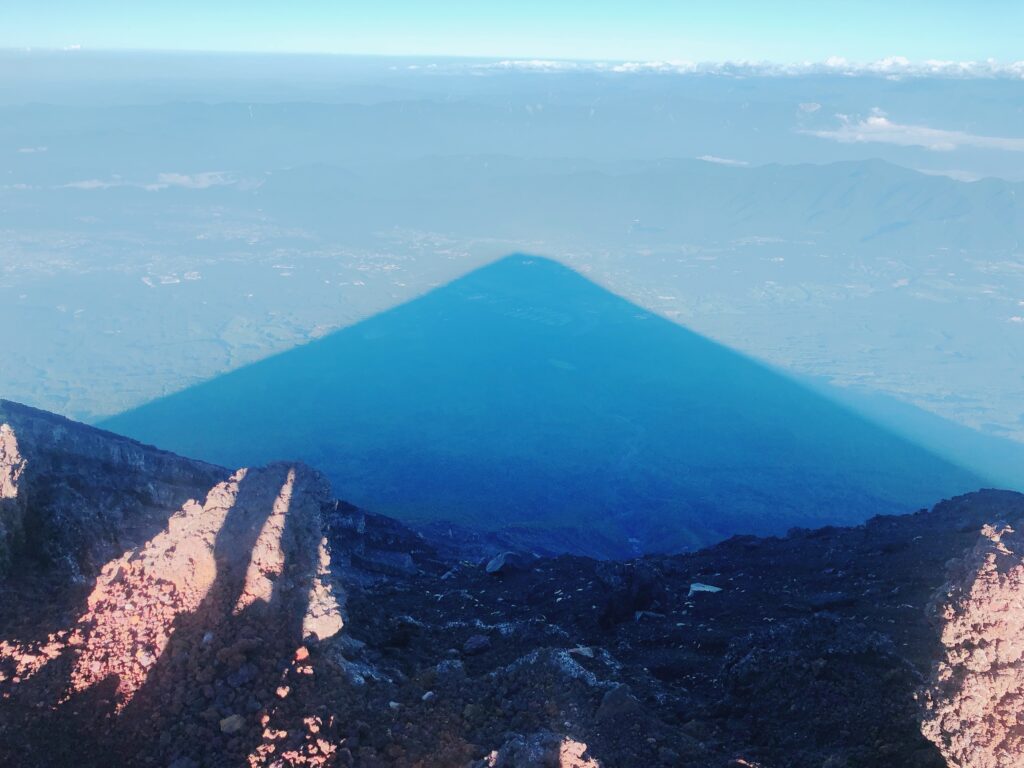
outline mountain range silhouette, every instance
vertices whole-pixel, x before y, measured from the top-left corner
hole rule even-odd
[[[739,533],[774,534],[795,526],[857,523],[874,514],[906,512],[986,484],[984,479],[895,434],[783,374],[634,305],[555,261],[517,254],[492,263],[412,301],[330,335],[111,418],[101,426],[174,451],[227,466],[255,465],[282,458],[302,460],[326,473],[338,495],[360,506],[416,523],[443,521],[486,531],[512,529],[546,542],[549,549],[606,555],[691,548]]]

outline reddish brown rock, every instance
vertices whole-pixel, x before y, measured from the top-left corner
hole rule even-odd
[[[965,768],[1019,768],[1024,762],[1024,731],[1019,720],[1024,709],[1024,534],[1007,525],[986,525],[975,548],[951,568],[950,581],[937,596],[931,610],[940,629],[943,654],[933,671],[932,685],[925,694],[926,714],[922,728],[925,735],[937,745],[952,767]]]

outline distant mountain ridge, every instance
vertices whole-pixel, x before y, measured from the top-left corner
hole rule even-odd
[[[473,272],[418,299],[329,336],[110,419],[104,427],[223,465],[258,464],[285,455],[321,468],[341,496],[366,508],[417,523],[445,519],[489,531],[506,527],[567,531],[557,549],[578,550],[572,530],[601,535],[610,545],[597,552],[592,542],[581,548],[592,554],[691,548],[738,533],[779,533],[790,527],[857,522],[874,513],[911,511],[935,499],[983,486],[985,481],[886,431],[771,370],[615,296],[552,260],[514,255]]]
[[[1024,208],[1020,201],[1024,184],[991,178],[966,183],[939,175],[927,174],[880,160],[734,166],[694,159],[666,159],[633,165],[568,160],[540,162],[505,156],[447,156],[420,159],[382,167],[303,165],[274,172],[252,191],[265,209],[284,219],[337,234],[402,227],[516,241],[545,238],[606,244],[621,241],[727,244],[746,238],[766,238],[809,243],[841,253],[897,249],[901,256],[965,249],[986,252],[1011,252],[1024,238]]]

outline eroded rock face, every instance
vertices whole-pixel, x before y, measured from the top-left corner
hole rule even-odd
[[[26,465],[19,452],[16,436],[12,428],[6,424],[0,424],[0,499],[10,499],[18,497],[18,485],[21,475]]]
[[[0,482],[3,488],[0,503],[0,574],[3,569],[5,538],[15,542],[6,559],[21,554],[70,581],[85,581],[96,575],[104,564],[153,537],[188,499],[203,498],[209,489],[230,475],[228,470],[185,458],[51,414],[5,400],[0,400]],[[20,519],[20,527],[9,524]]]
[[[1019,714],[1024,710],[1024,534],[1008,524],[986,525],[974,550],[952,566],[949,583],[940,591],[930,610],[941,629],[942,657],[935,667],[932,684],[925,696],[926,716],[921,730],[939,748],[951,766],[967,768],[1019,768],[1024,762],[1024,731]]]
[[[336,636],[343,625],[340,586],[335,582],[321,513],[331,506],[329,487],[320,474],[302,465],[276,464],[238,472],[209,491],[203,504],[189,500],[155,537],[104,565],[87,599],[85,608],[71,626],[50,636],[46,643],[27,647],[0,640],[0,696],[30,711],[32,701],[45,703],[57,721],[69,725],[90,711],[99,721],[81,722],[98,750],[114,749],[127,764],[144,764],[149,759],[165,765],[184,759],[195,765],[328,765],[338,742],[320,729],[325,724],[316,706],[316,669],[325,658],[310,651]]]
[[[82,691],[116,674],[118,681],[119,708],[127,704],[148,679],[152,667],[162,657],[182,617],[203,610],[210,637],[198,639],[201,647],[214,650],[223,644],[224,624],[248,611],[276,615],[281,629],[295,616],[304,616],[301,635],[292,628],[295,642],[315,633],[320,641],[338,632],[343,624],[330,575],[330,558],[322,542],[320,510],[329,495],[320,476],[303,466],[274,465],[261,470],[240,470],[210,491],[204,504],[190,501],[168,521],[168,528],[140,547],[105,565],[74,631],[80,649],[71,679],[71,690]],[[312,617],[306,604],[315,595],[317,614]]]
[[[20,453],[16,436],[10,424],[0,423],[0,577],[8,570],[13,552],[18,546],[22,537],[26,505],[26,494],[20,490],[21,479],[27,465]]]

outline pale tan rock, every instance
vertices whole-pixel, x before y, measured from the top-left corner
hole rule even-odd
[[[1008,525],[984,527],[977,545],[964,559],[951,565],[950,579],[929,607],[941,631],[942,656],[933,669],[931,684],[922,697],[925,709],[921,732],[937,746],[950,765],[960,768],[1019,768],[1024,765],[1024,734],[1019,723],[1020,713],[1024,711],[1024,536]]]
[[[25,462],[20,453],[16,436],[11,426],[5,423],[0,425],[0,499],[13,499],[18,497],[19,481],[25,468]]]
[[[0,578],[8,568],[15,549],[22,535],[27,508],[27,503],[21,482],[27,463],[20,453],[17,438],[13,429],[9,424],[0,423]]]

